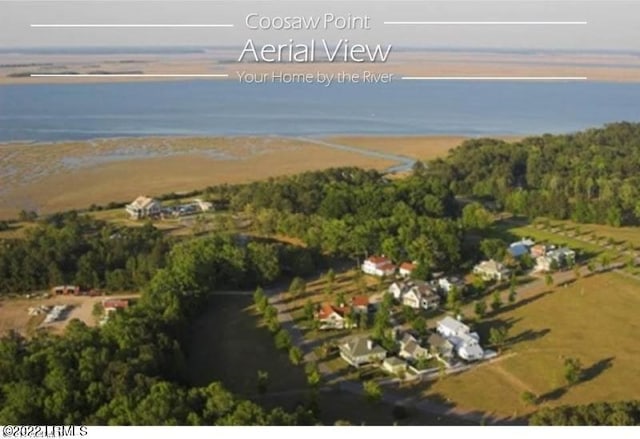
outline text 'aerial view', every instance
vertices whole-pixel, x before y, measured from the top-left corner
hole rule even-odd
[[[561,438],[565,430],[542,430],[537,426],[609,426],[605,434],[635,433],[618,427],[640,424],[640,2],[625,0],[294,1],[286,0],[4,0],[0,2],[0,420],[5,438],[110,437],[108,433],[201,436],[242,434],[220,426],[255,426],[253,432],[283,438],[305,425],[310,434],[353,434],[349,428],[323,430],[328,426],[374,427],[405,426],[413,434],[518,434],[542,432]],[[109,426],[144,426],[155,430],[112,430]]]

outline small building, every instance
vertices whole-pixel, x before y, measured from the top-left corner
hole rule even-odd
[[[325,303],[321,305],[316,315],[316,319],[321,323],[319,329],[350,329],[356,326],[356,322],[350,322],[347,317],[351,311],[350,307],[340,306],[340,307]]]
[[[535,271],[550,271],[554,269],[564,268],[573,265],[575,262],[575,251],[565,247],[547,251],[545,255],[536,258],[536,264]]]
[[[392,283],[389,288],[389,293],[399,302],[414,309],[437,309],[440,304],[440,297],[426,281],[412,280],[407,280]]]
[[[530,253],[530,249],[534,246],[535,242],[529,239],[524,239],[510,244],[509,248],[506,250],[515,258],[519,258],[525,255]]]
[[[533,246],[532,246],[530,250],[530,253],[533,258],[537,258],[546,255],[547,250],[549,250],[548,246],[547,246],[543,244],[537,244]]]
[[[55,286],[51,288],[51,293],[55,295],[79,295],[81,291],[81,290],[80,286],[74,285],[58,285],[60,286]]]
[[[434,281],[434,285],[435,285],[438,292],[445,296],[454,288],[456,288],[458,292],[463,292],[466,287],[464,281],[457,277],[440,277]]]
[[[429,337],[427,341],[429,345],[431,353],[441,358],[446,360],[452,358],[454,350],[453,344],[446,338],[436,333],[432,333]]]
[[[479,343],[479,335],[474,332],[470,332],[470,328],[463,323],[451,317],[448,316],[438,322],[437,331],[440,335],[448,340],[452,344],[457,355],[464,360],[470,361],[481,360],[484,356],[484,352]]]
[[[106,314],[116,311],[122,309],[127,309],[129,306],[129,300],[125,299],[108,299],[103,301],[103,308]]]
[[[152,198],[145,196],[140,196],[131,203],[126,206],[125,209],[132,219],[141,219],[151,217],[160,214],[161,210],[161,204],[156,200]]]
[[[449,316],[447,316],[438,322],[436,331],[445,337],[456,336],[470,333],[470,328],[462,322]]]
[[[212,209],[213,209],[213,203],[205,201],[201,199],[197,198],[193,200],[193,201],[199,208],[202,212],[206,212]]]
[[[393,275],[395,273],[396,267],[391,260],[383,256],[371,256],[364,261],[361,267],[362,271],[367,274],[380,277]]]
[[[431,356],[428,349],[421,346],[417,339],[409,333],[404,333],[399,343],[400,346],[399,357],[409,361],[415,361],[421,358],[430,358]]]
[[[401,359],[397,357],[388,357],[383,360],[381,368],[386,371],[393,374],[397,375],[406,372],[407,368],[407,363]]]
[[[351,302],[351,306],[354,312],[359,313],[368,313],[370,305],[369,297],[366,295],[357,295],[352,298]]]
[[[366,336],[356,336],[341,344],[339,348],[340,350],[340,355],[346,362],[355,367],[360,367],[360,366],[384,360],[386,356],[386,351]]]
[[[510,272],[503,264],[492,259],[490,260],[482,261],[473,268],[473,273],[479,275],[482,279],[487,280],[495,280],[500,281],[504,279],[508,278]]]
[[[418,266],[414,263],[408,262],[404,262],[400,265],[399,270],[399,275],[405,278],[410,278],[413,272],[417,267]]]

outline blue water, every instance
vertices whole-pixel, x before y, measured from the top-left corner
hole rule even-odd
[[[504,134],[534,134],[570,132],[615,121],[640,121],[640,84],[587,82],[558,83],[438,82],[397,81],[390,84],[346,84],[327,87],[316,84],[241,84],[236,81],[207,81],[139,82],[136,83],[6,85],[0,87],[0,142],[74,140],[109,137],[164,135],[236,135],[259,134],[299,135],[356,134],[461,134],[474,136]]]

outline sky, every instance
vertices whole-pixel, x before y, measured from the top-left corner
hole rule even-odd
[[[562,0],[547,1],[495,0],[344,1],[278,0],[261,1],[235,0],[0,0],[0,47],[187,46],[228,46],[241,48],[249,37],[258,44],[287,42],[291,38],[304,44],[311,38],[324,38],[331,41],[347,37],[350,41],[372,44],[392,44],[397,47],[540,49],[640,51],[640,0],[584,0],[580,1]],[[271,31],[246,29],[245,18],[250,12],[265,16],[317,16],[329,13],[370,17],[371,30]],[[383,21],[588,21],[586,25],[386,25]],[[232,28],[36,28],[31,24],[234,24]]]

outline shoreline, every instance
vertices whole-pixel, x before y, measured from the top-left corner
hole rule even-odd
[[[336,167],[349,166],[400,172],[417,159],[425,160],[445,155],[451,149],[470,137],[466,136],[392,136],[291,137],[259,136],[193,137],[154,137],[103,139],[88,141],[45,143],[40,141],[35,148],[27,148],[24,143],[0,145],[7,158],[0,163],[0,219],[14,219],[21,209],[34,210],[42,214],[106,204],[115,200],[119,201],[133,199],[142,194],[157,196],[168,193],[201,190],[213,185],[246,183],[268,178]]]

